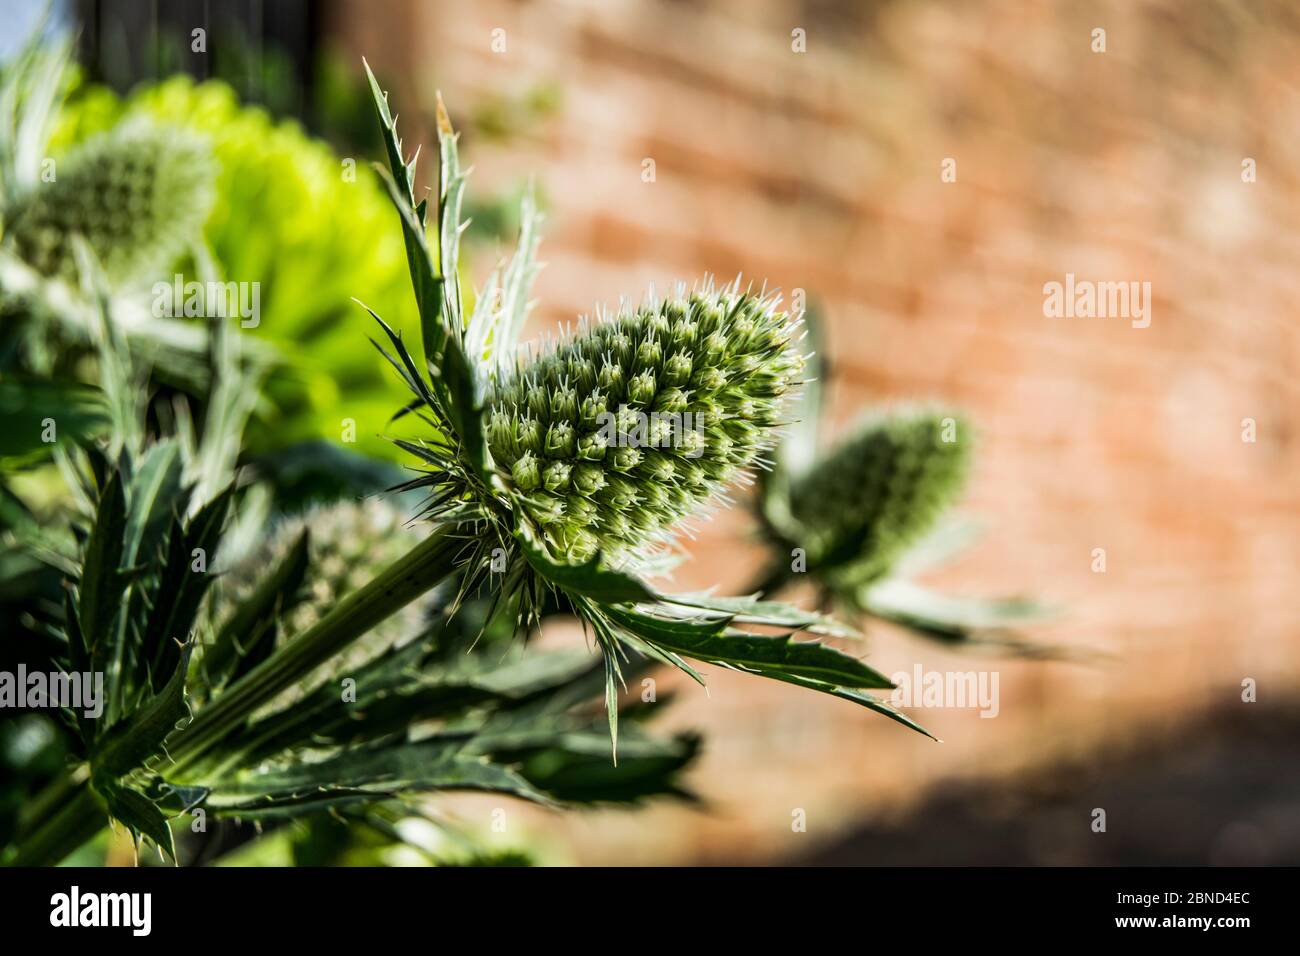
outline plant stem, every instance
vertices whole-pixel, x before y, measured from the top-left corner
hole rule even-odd
[[[8,863],[14,866],[47,866],[57,864],[99,833],[107,821],[106,812],[87,783],[83,781],[53,815],[21,841],[16,854]]]
[[[348,595],[317,623],[287,643],[197,713],[192,721],[169,738],[165,752],[172,758],[168,774],[177,774],[195,765],[254,712],[313,671],[391,615],[434,587],[457,569],[456,557],[464,542],[445,528],[437,528],[423,541],[359,589]],[[87,782],[71,791],[61,781],[53,792],[66,798],[56,810],[43,800],[48,815],[31,827],[12,862],[16,865],[42,865],[58,862],[101,830],[108,820]]]
[[[190,766],[260,708],[384,620],[447,578],[456,569],[455,556],[464,543],[441,527],[363,587],[349,594],[315,625],[286,644],[215,699],[169,741],[167,750],[173,761],[171,771],[180,772]]]

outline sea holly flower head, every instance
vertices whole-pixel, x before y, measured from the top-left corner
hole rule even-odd
[[[19,195],[7,215],[6,238],[21,259],[45,275],[73,279],[79,274],[71,237],[83,236],[109,280],[116,285],[151,276],[174,260],[201,227],[212,207],[215,166],[208,145],[198,136],[175,127],[145,122],[130,122],[89,139],[56,164],[54,178],[35,184]]]
[[[796,478],[790,485],[789,506],[811,565],[824,566],[847,585],[868,582],[885,575],[904,551],[929,531],[961,490],[968,470],[971,442],[968,425],[949,412],[917,410],[878,417],[863,422],[810,470]]]
[[[690,295],[660,300],[597,323],[587,323],[540,358],[521,363],[493,384],[487,403],[490,458],[518,518],[534,521],[552,556],[579,564],[599,550],[611,557],[653,542],[689,513],[715,499],[732,480],[759,461],[781,419],[782,396],[797,383],[803,361],[797,349],[798,323],[777,308],[777,298],[706,286]],[[716,336],[722,347],[695,354],[699,336]]]

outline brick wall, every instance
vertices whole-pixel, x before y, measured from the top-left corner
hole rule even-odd
[[[530,824],[552,835],[562,828],[584,860],[770,859],[832,836],[839,822],[900,803],[938,777],[1002,772],[1059,753],[1106,745],[1238,695],[1242,677],[1257,678],[1262,696],[1288,694],[1300,676],[1296,591],[1300,588],[1300,333],[1294,223],[1300,220],[1300,13],[1284,3],[1071,3],[517,2],[431,3],[388,0],[335,4],[334,34],[399,78],[393,97],[413,137],[438,85],[462,126],[473,191],[492,193],[534,174],[550,205],[534,329],[551,328],[598,303],[639,296],[648,282],[739,273],[815,296],[826,313],[834,365],[831,433],[865,406],[928,397],[964,407],[980,431],[978,468],[961,507],[989,527],[983,541],[934,583],[975,593],[1030,592],[1065,608],[1041,636],[1113,654],[1097,665],[970,661],[882,630],[870,633],[872,659],[884,669],[993,667],[1001,672],[1002,714],[992,721],[964,711],[921,714],[947,742],[936,746],[840,702],[717,672],[709,696],[685,687],[670,720],[706,730],[710,749],[694,782],[716,805],[709,815],[673,808]],[[1045,319],[1042,286],[1070,272],[1084,279],[1151,282],[1151,327],[1132,329],[1126,320]],[[735,513],[708,524],[680,583],[742,588],[754,563]],[[477,103],[522,97],[541,83],[559,87],[561,108],[504,144],[465,124]],[[790,833],[791,808],[808,811],[809,834]],[[1107,549],[1107,573],[1089,570],[1095,547]],[[1241,420],[1256,419],[1258,442],[1242,443]],[[1258,182],[1242,183],[1242,158],[1256,160]],[[956,159],[957,182],[941,182],[940,162]],[[1106,29],[1106,53],[1091,52],[1093,27]],[[792,52],[792,29],[806,30],[807,53]],[[505,29],[506,52],[491,51],[493,29]],[[642,182],[644,159],[655,160],[655,182]]]

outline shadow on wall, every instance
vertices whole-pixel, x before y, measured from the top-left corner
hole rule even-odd
[[[1219,709],[1168,734],[1158,745],[1100,753],[1087,763],[1061,764],[1011,781],[940,786],[926,802],[902,820],[869,822],[837,842],[786,862],[798,865],[1007,865],[1164,866],[1187,865],[1300,865],[1300,699],[1293,698],[1283,706],[1239,705]]]

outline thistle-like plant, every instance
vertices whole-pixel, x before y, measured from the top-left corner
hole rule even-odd
[[[397,327],[407,324],[413,309],[402,241],[391,222],[392,209],[379,177],[363,163],[348,176],[338,174],[344,159],[292,119],[278,119],[261,106],[241,102],[235,90],[216,78],[197,83],[189,76],[170,76],[157,83],[142,83],[123,98],[103,86],[78,86],[62,110],[50,151],[79,143],[124,124],[147,123],[184,130],[211,143],[219,200],[203,225],[202,238],[222,276],[260,285],[262,321],[248,332],[270,347],[281,370],[269,377],[259,411],[245,439],[255,454],[336,433],[341,403],[358,426],[354,449],[372,457],[401,458],[404,454],[379,432],[404,395],[403,386],[367,348],[358,348],[355,324],[341,319],[355,309],[350,296],[359,295]]]
[[[851,616],[869,616],[891,621],[922,635],[944,641],[995,644],[1027,654],[1042,654],[1046,649],[1015,636],[1010,628],[1042,616],[1040,605],[1024,599],[987,600],[939,595],[910,581],[911,576],[948,556],[970,537],[963,528],[941,528],[940,521],[961,492],[972,460],[973,430],[957,412],[931,407],[902,408],[863,417],[830,451],[818,452],[817,429],[824,376],[823,363],[814,357],[811,372],[818,380],[801,394],[798,421],[775,455],[776,466],[764,476],[754,505],[769,553],[768,563],[753,590],[772,595],[805,577],[815,585],[824,606],[834,606]]]
[[[428,676],[438,645],[417,641],[394,646],[348,674],[356,698],[339,697],[339,661],[380,624],[444,582],[454,582],[449,616],[473,599],[485,601],[484,633],[526,634],[549,605],[574,612],[600,649],[609,745],[618,748],[618,690],[627,668],[666,662],[703,681],[689,660],[713,663],[836,696],[922,729],[868,691],[893,685],[856,657],[799,634],[849,634],[823,616],[751,598],[661,593],[642,578],[640,558],[692,509],[721,497],[726,482],[759,463],[784,415],[781,403],[800,377],[799,326],[771,296],[750,294],[737,283],[669,297],[585,327],[536,358],[515,353],[535,266],[537,217],[525,202],[518,251],[480,293],[472,314],[462,307],[457,266],[464,183],[451,124],[439,105],[439,184],[432,202],[414,199],[415,165],[405,159],[385,97],[370,77],[389,162],[383,177],[398,211],[420,320],[421,361],[381,318],[385,354],[413,395],[401,414],[416,414],[429,429],[425,439],[400,443],[419,460],[423,472],[401,487],[428,495],[419,515],[432,523],[422,540],[290,639],[279,639],[280,617],[299,592],[308,552],[306,540],[296,543],[230,615],[211,628],[211,646],[196,656],[191,634],[211,581],[188,558],[215,549],[237,490],[163,480],[164,460],[132,454],[135,442],[113,441],[114,458],[93,471],[94,522],[85,533],[63,619],[69,662],[75,669],[105,668],[113,688],[103,724],[78,723],[85,767],[37,801],[20,834],[19,862],[57,859],[103,826],[104,810],[139,834],[170,846],[165,813],[191,807],[243,818],[364,804],[419,790],[477,787],[534,795],[518,767],[497,757],[555,743],[525,727],[457,723],[432,737],[415,734],[414,717],[446,719],[481,692],[530,697],[550,659],[524,651],[518,674]],[[624,739],[619,767],[638,756],[638,740]],[[187,695],[195,667],[204,679]]]
[[[214,168],[208,147],[202,140],[183,129],[148,123],[130,123],[91,138],[53,166],[54,175],[20,192],[5,211],[5,238],[22,260],[44,275],[73,279],[79,274],[71,239],[76,234],[85,239],[111,284],[120,285],[142,278],[152,278],[179,256],[198,233],[212,206]]]
[[[808,566],[817,570],[817,579],[833,592],[848,593],[869,586],[889,574],[898,559],[930,530],[959,492],[967,469],[970,443],[969,429],[959,417],[944,411],[916,410],[878,415],[855,426],[845,439],[807,469],[788,477],[778,506],[774,492],[765,500],[765,526],[774,547],[786,554],[800,548]],[[789,561],[776,561],[764,590],[780,587],[794,574]]]
[[[0,69],[0,217],[5,231],[0,246],[0,371],[59,380],[72,379],[96,347],[103,312],[93,299],[104,290],[116,300],[110,314],[131,350],[151,363],[159,380],[202,394],[203,356],[209,345],[202,324],[156,315],[147,294],[149,281],[172,277],[167,268],[192,251],[203,279],[218,279],[201,244],[201,228],[212,205],[214,166],[207,141],[176,126],[137,117],[67,147],[54,141],[68,90],[74,81],[68,40],[47,43],[38,27],[18,54]],[[82,256],[94,260],[97,280],[107,288],[93,291],[83,286]]]

